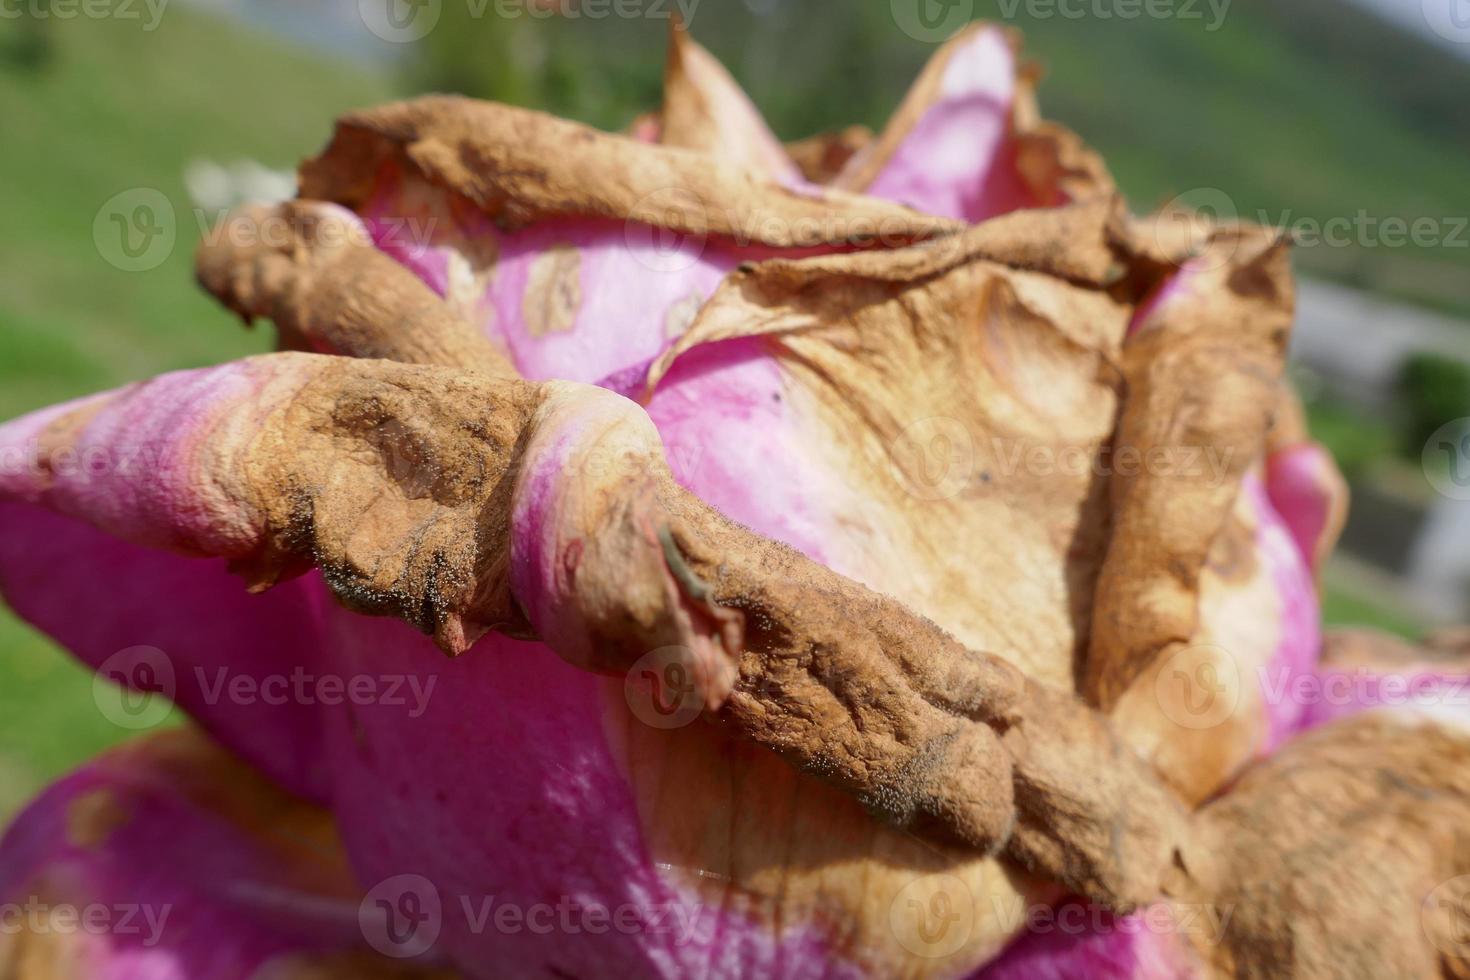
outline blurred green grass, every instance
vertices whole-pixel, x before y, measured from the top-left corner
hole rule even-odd
[[[245,157],[285,169],[326,142],[334,118],[346,109],[382,101],[397,94],[393,78],[309,54],[236,25],[171,6],[155,32],[143,33],[135,21],[77,19],[49,24],[50,60],[37,70],[1,61],[0,186],[5,188],[6,228],[0,239],[0,418],[165,371],[215,363],[270,349],[270,331],[247,332],[192,283],[192,251],[200,231],[183,185],[183,167],[196,156],[226,162]],[[34,793],[39,786],[128,734],[104,719],[93,704],[90,673],[14,617],[0,612],[0,818]],[[133,188],[157,188],[173,205],[178,224],[174,250],[159,267],[145,272],[123,272],[105,261],[93,241],[93,220],[100,207],[116,193]]]
[[[322,144],[339,112],[403,94],[398,78],[323,58],[239,26],[172,6],[155,32],[145,34],[134,21],[76,19],[50,25],[51,60],[36,70],[0,60],[4,147],[0,155],[0,187],[6,188],[6,234],[0,237],[0,418],[165,371],[214,363],[269,349],[269,332],[247,333],[192,284],[191,253],[199,230],[181,179],[188,160],[248,158],[286,169]],[[1280,49],[1281,38],[1232,46],[1162,35],[1146,63],[1116,30],[1065,31],[1057,24],[1025,25],[1054,76],[1042,92],[1049,113],[1080,127],[1106,153],[1138,205],[1195,186],[1229,187],[1246,208],[1289,200],[1305,213],[1339,214],[1343,201],[1359,199],[1402,210],[1403,170],[1415,172],[1411,192],[1436,214],[1463,188],[1463,169],[1451,169],[1443,152],[1379,107],[1366,110],[1336,75],[1313,81],[1283,65],[1299,64],[1300,52]],[[93,705],[90,674],[8,613],[0,615],[0,818],[47,781],[128,734],[105,720]],[[728,60],[788,137],[857,120],[879,125],[931,47],[913,44],[876,53],[872,65],[843,48],[743,59],[731,49],[737,35],[703,30],[695,32]],[[662,34],[641,24],[649,57],[635,76],[609,88],[597,82],[629,50],[596,35],[597,51],[568,47],[543,89],[528,85],[526,99],[612,127],[656,101]],[[155,188],[171,201],[178,223],[175,250],[159,267],[145,272],[122,272],[103,259],[91,236],[96,212],[115,194],[133,188]],[[1381,607],[1373,597],[1334,587],[1326,599],[1328,620],[1412,631],[1407,617]],[[1190,136],[1201,116],[1239,131],[1237,152],[1221,155],[1222,136],[1203,141]],[[869,100],[859,111],[842,98],[814,98],[839,78],[855,79],[836,90]],[[1308,126],[1280,103],[1282,91],[1318,116]],[[791,43],[809,47],[811,36],[794,30]]]

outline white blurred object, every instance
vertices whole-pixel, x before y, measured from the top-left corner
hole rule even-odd
[[[195,206],[207,212],[222,212],[244,203],[274,203],[293,198],[296,192],[296,178],[294,172],[270,169],[252,160],[238,160],[225,166],[203,158],[188,162],[184,172],[184,184]]]

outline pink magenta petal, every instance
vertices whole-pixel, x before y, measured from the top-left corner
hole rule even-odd
[[[52,786],[26,809],[0,842],[0,903],[21,913],[8,915],[6,934],[0,941],[0,969],[10,976],[18,958],[33,971],[50,961],[62,974],[98,980],[209,980],[262,975],[293,976],[340,956],[363,956],[353,971],[321,976],[381,976],[359,922],[360,891],[344,864],[327,814],[288,797],[195,733],[174,731],[119,748]],[[26,932],[15,935],[17,919]]]
[[[1176,910],[1164,902],[1122,917],[1075,898],[1050,909],[1041,909],[1019,937],[997,959],[974,975],[973,980],[1190,980],[1204,975],[1181,930],[1197,920],[1198,909]]]
[[[291,581],[263,595],[249,595],[222,562],[184,557],[122,541],[81,522],[32,505],[0,502],[0,596],[21,616],[110,680],[168,695],[207,727],[213,735],[290,790],[320,801],[328,794],[318,709],[284,695],[293,673],[320,673],[318,623],[322,603],[329,601],[315,576]],[[137,715],[119,714],[110,719],[124,727],[153,724],[140,701]]]
[[[1305,443],[1279,450],[1268,457],[1266,467],[1266,487],[1273,506],[1285,522],[1301,555],[1314,569],[1322,557],[1323,539],[1331,530],[1334,520],[1333,512],[1341,500],[1341,478],[1328,451],[1317,443]]]
[[[943,71],[937,96],[924,110],[865,191],[929,213],[976,222],[1037,203],[1016,170],[1011,118],[1017,90],[1016,56],[1004,33],[994,28],[980,30],[955,47]]]

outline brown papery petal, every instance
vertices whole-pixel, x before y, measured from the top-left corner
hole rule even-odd
[[[1198,625],[1198,592],[1202,569],[1235,504],[1241,477],[1260,458],[1275,410],[1294,300],[1284,239],[1265,229],[1241,227],[1216,231],[1205,251],[1164,289],[1123,350],[1128,390],[1116,442],[1145,460],[1152,452],[1175,458],[1211,450],[1224,473],[1206,467],[1118,466],[1109,484],[1115,526],[1098,583],[1085,686],[1087,696],[1106,708],[1113,706],[1140,674],[1174,645],[1189,643]]]
[[[1175,901],[1211,915],[1224,929],[1194,931],[1189,936],[1222,976],[1291,977],[1306,980],[1346,977],[1409,978],[1468,975],[1470,946],[1465,942],[1463,912],[1470,888],[1470,804],[1470,744],[1463,729],[1444,727],[1414,715],[1374,713],[1340,721],[1302,737],[1245,775],[1228,794],[1199,813],[1195,840],[1183,849],[1180,871],[1168,888]]]
[[[783,181],[796,177],[796,167],[748,97],[720,62],[690,37],[687,29],[675,15],[670,22],[669,46],[664,78],[664,96],[660,116],[660,144],[700,151],[745,169]]]
[[[468,199],[504,229],[515,229],[551,216],[592,217],[627,220],[697,235],[708,234],[775,247],[911,242],[953,232],[962,225],[864,196],[834,191],[793,191],[741,168],[692,150],[651,145],[524,109],[452,96],[430,96],[349,114],[338,121],[334,137],[321,155],[301,165],[300,188],[303,197],[332,201],[357,209],[365,205],[379,171],[386,165],[406,166],[431,181]]]
[[[374,246],[366,228],[353,213],[323,202],[297,200],[274,206],[245,206],[231,213],[206,235],[196,254],[196,275],[202,286],[248,323],[256,317],[269,317],[279,329],[281,348],[478,370],[496,376],[515,377],[514,369],[477,328],[460,317],[419,278]]]
[[[1132,306],[1109,289],[1123,255],[1113,248],[1114,202],[1100,201],[1061,210],[1030,212],[985,223],[934,245],[895,251],[764,263],[735,272],[705,307],[692,327],[649,372],[650,391],[679,360],[699,348],[737,337],[759,337],[781,373],[797,439],[825,461],[840,489],[822,497],[824,516],[859,542],[828,556],[861,580],[933,618],[969,646],[997,654],[1044,684],[1071,691],[1086,640],[1092,584],[1106,543],[1107,499],[1095,465],[1114,428],[1121,378],[1118,361]]]

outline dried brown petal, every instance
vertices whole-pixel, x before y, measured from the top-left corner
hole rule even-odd
[[[826,184],[832,182],[853,156],[864,149],[875,138],[873,133],[867,126],[853,125],[839,130],[823,133],[786,143],[785,150],[805,178],[815,183]]]
[[[1470,871],[1470,747],[1463,730],[1440,726],[1411,714],[1364,714],[1309,733],[1245,775],[1233,790],[1198,814],[1195,840],[1184,848],[1180,872],[1168,887],[1174,899],[1213,908],[1226,923],[1222,943],[1196,943],[1221,976],[1317,978],[1408,978],[1468,975],[1470,944],[1464,943],[1462,903],[1470,885],[1459,877]]]
[[[659,119],[659,143],[699,151],[754,173],[764,174],[780,181],[796,177],[795,165],[744,92],[720,62],[690,37],[687,30],[677,17],[672,18],[664,80],[664,97]]]
[[[301,165],[300,195],[363,208],[383,166],[401,166],[469,200],[504,229],[515,229],[548,217],[596,217],[640,222],[693,235],[710,234],[777,247],[867,243],[881,236],[885,242],[916,241],[957,230],[958,223],[866,197],[835,191],[793,191],[697,151],[651,145],[523,109],[449,96],[430,96],[349,114],[338,121],[334,137],[321,155]]]
[[[422,281],[374,246],[367,230],[353,214],[330,204],[298,200],[275,206],[247,206],[234,211],[206,236],[196,255],[196,273],[201,285],[248,322],[259,316],[273,319],[279,331],[281,348],[474,369],[497,376],[514,376],[514,369],[477,328],[457,315]]]

